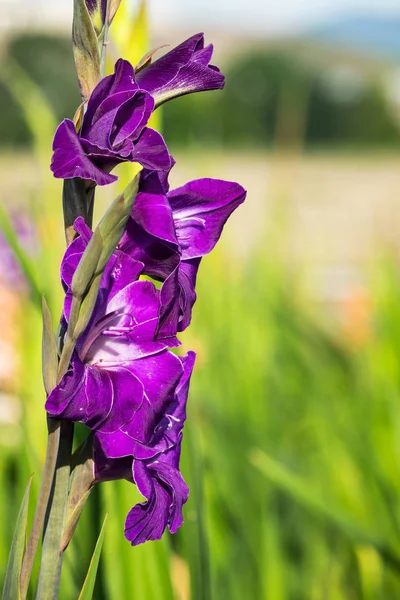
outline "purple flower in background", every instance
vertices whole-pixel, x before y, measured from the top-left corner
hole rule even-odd
[[[140,89],[135,80],[133,67],[125,60],[119,59],[115,67],[115,73],[101,80],[92,93],[78,134],[73,122],[67,118],[58,126],[53,143],[53,156],[51,168],[55,177],[66,179],[77,177],[94,182],[99,185],[106,185],[118,179],[109,172],[120,162],[137,162],[148,169],[165,170],[171,168],[172,160],[162,136],[156,131],[146,126],[154,107],[154,99],[147,91]]]
[[[26,278],[15,253],[1,230],[0,232],[0,282],[19,290],[27,290],[27,285]],[[10,223],[15,233],[22,250],[32,256],[38,255],[39,250],[39,242],[37,232],[34,225],[33,219],[23,212],[13,212],[10,216]]]
[[[167,179],[167,174],[159,174],[155,172],[143,171],[138,194],[119,248],[133,258],[143,263],[143,273],[163,282],[161,294],[160,326],[157,333],[159,338],[167,338],[175,335],[177,331],[182,331],[190,324],[192,307],[196,299],[195,287],[197,272],[202,256],[208,254],[214,247],[220,236],[224,225],[230,215],[245,199],[246,192],[239,184],[222,180],[208,179],[194,180],[175,190],[169,191]]]
[[[147,90],[153,97],[157,106],[175,97],[191,93],[216,89],[222,89],[224,85],[224,76],[217,67],[209,64],[213,53],[213,44],[204,47],[204,33],[197,33],[154,62],[137,72],[136,79],[141,89]]]
[[[175,391],[174,400],[165,406],[144,403],[135,416],[136,427],[124,427],[119,431],[111,434],[95,433],[94,452],[95,475],[97,481],[125,478],[135,483],[146,501],[133,507],[127,517],[125,525],[125,537],[134,545],[150,540],[160,539],[167,525],[171,533],[175,533],[183,521],[182,508],[188,497],[188,489],[179,471],[179,463],[182,433],[186,415],[186,405],[190,379],[196,355],[190,351],[186,357],[180,358],[183,368],[183,373]]]

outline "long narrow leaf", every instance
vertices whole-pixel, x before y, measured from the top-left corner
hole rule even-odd
[[[78,600],[91,600],[93,596],[97,572],[104,538],[105,532],[105,527],[108,515],[106,514],[94,551],[89,567],[81,592]]]
[[[30,489],[31,488],[32,476],[31,476],[28,483],[21,505],[13,537],[12,544],[9,556],[2,597],[3,600],[20,600],[22,597],[20,587],[20,576],[26,542],[26,536],[28,512]]]
[[[289,472],[285,467],[257,448],[250,454],[250,462],[260,470],[268,480],[285,492],[296,501],[315,514],[325,519],[334,526],[339,529],[350,538],[360,543],[368,544],[374,547],[386,561],[388,565],[393,566],[398,572],[400,569],[400,557],[395,554],[383,541],[370,532],[365,530],[362,525],[357,523],[326,504],[312,488],[298,477]]]

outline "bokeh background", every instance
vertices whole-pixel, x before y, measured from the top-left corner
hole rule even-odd
[[[78,596],[104,516],[109,514],[95,598],[99,600],[393,600],[400,598],[400,70],[400,9],[396,0],[317,0],[266,2],[262,0],[149,0],[147,4],[123,0],[120,15],[113,26],[109,61],[122,55],[134,62],[154,46],[177,43],[200,30],[215,44],[215,60],[227,76],[225,91],[183,97],[163,107],[155,119],[178,162],[170,178],[177,186],[192,178],[208,176],[237,180],[248,189],[248,197],[227,226],[218,248],[202,262],[192,326],[184,336],[184,347],[196,349],[198,358],[191,389],[181,467],[191,489],[183,528],[174,536],[133,549],[123,538],[124,515],[140,497],[132,486],[123,482],[104,484],[93,493],[65,559],[61,599],[72,600]],[[37,302],[44,291],[56,322],[62,299],[57,271],[63,251],[60,182],[52,179],[49,169],[52,136],[59,120],[72,116],[79,101],[69,38],[73,0],[0,0],[0,462],[0,580],[4,574],[13,527],[27,479],[34,471],[33,500],[37,494],[46,441],[40,359],[41,325]],[[107,188],[98,193],[98,214],[116,192]]]

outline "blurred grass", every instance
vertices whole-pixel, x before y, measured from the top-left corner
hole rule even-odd
[[[303,292],[302,281],[284,257],[288,240],[278,221],[263,232],[265,242],[241,257],[222,246],[203,261],[198,280],[198,299],[191,328],[184,334],[184,347],[196,349],[198,356],[191,389],[182,455],[182,469],[192,492],[184,510],[185,524],[175,536],[132,549],[123,537],[123,525],[128,509],[141,498],[133,486],[124,481],[104,484],[92,494],[65,558],[61,599],[72,600],[78,597],[105,514],[109,513],[95,594],[96,600],[244,600],[395,600],[400,597],[400,364],[400,273],[396,261],[391,256],[377,260],[370,273],[368,322],[360,343],[331,326],[327,327]],[[20,308],[15,324],[20,361],[12,390],[22,406],[22,417],[13,424],[0,424],[0,585],[4,577],[14,524],[29,474],[35,472],[32,489],[33,501],[37,493],[46,442],[43,387],[41,380],[41,325],[39,312],[27,294],[14,294]],[[43,248],[36,257],[35,285],[48,296],[54,320],[60,312],[61,302],[58,267],[63,248],[59,183],[52,180],[48,171],[52,115],[23,72],[13,91],[24,105],[35,141],[36,168],[42,169],[43,185],[30,191],[27,204],[35,219]]]

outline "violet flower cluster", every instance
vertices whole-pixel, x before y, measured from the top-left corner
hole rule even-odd
[[[149,117],[156,106],[178,95],[223,87],[224,78],[217,68],[210,65],[212,46],[205,47],[202,33],[194,36],[158,60],[136,72],[124,59],[117,62],[114,74],[103,79],[92,92],[79,132],[72,121],[65,120],[55,134],[52,168],[56,177],[66,178],[79,177],[89,181],[89,185],[109,183],[116,179],[110,172],[121,161],[136,161],[142,165],[138,194],[121,240],[107,264],[103,273],[95,306],[89,323],[76,344],[68,371],[47,398],[46,409],[51,417],[84,423],[92,432],[95,482],[124,478],[135,483],[146,500],[132,508],[126,519],[125,536],[133,545],[160,538],[167,527],[174,533],[183,522],[182,507],[188,496],[188,488],[178,468],[189,384],[195,360],[194,351],[180,357],[175,350],[180,343],[176,336],[189,325],[196,296],[195,283],[201,258],[213,249],[229,216],[245,200],[245,191],[239,184],[215,179],[198,179],[174,190],[169,190],[168,175],[174,162],[161,135],[147,126]],[[91,230],[81,217],[75,221],[76,238],[67,249],[61,264],[61,277],[65,292],[62,320],[65,329],[70,317],[72,279],[92,235]],[[161,282],[157,287],[150,279]]]

